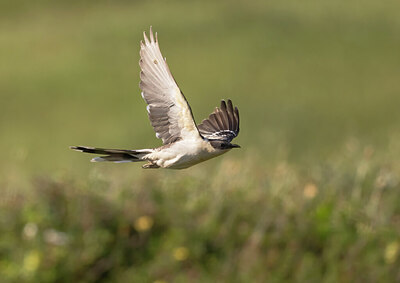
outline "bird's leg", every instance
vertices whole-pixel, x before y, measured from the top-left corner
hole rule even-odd
[[[142,166],[142,168],[147,169],[155,168],[159,168],[161,167],[156,164],[151,162],[150,162],[146,163],[146,164]]]

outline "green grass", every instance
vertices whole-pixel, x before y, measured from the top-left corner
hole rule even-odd
[[[111,282],[266,282],[393,282],[399,279],[400,228],[399,159],[400,47],[400,4],[396,1],[246,1],[62,1],[0,1],[0,145],[3,149],[0,165],[0,275],[4,282],[104,281]],[[139,42],[150,25],[158,32],[161,48],[177,81],[192,106],[197,123],[209,115],[222,98],[231,98],[240,109],[242,130],[236,141],[243,148],[183,171],[143,170],[137,164],[91,164],[88,156],[67,150],[69,145],[87,145],[118,148],[138,148],[160,146],[148,122],[144,103],[139,94]]]
[[[10,187],[3,192],[0,210],[2,216],[0,249],[3,255],[0,264],[2,274],[11,281],[48,282],[57,280],[87,282],[102,280],[110,282],[153,282],[160,279],[169,282],[292,282],[391,282],[400,275],[398,270],[399,238],[399,164],[390,158],[400,157],[400,147],[393,148],[390,152],[383,154],[370,147],[363,147],[351,140],[340,155],[306,168],[296,166],[283,160],[276,164],[266,164],[257,156],[252,154],[243,160],[228,156],[212,170],[187,170],[178,174],[173,171],[152,171],[137,178],[127,172],[106,166],[93,169],[87,179],[73,179],[69,176],[38,177],[27,188],[16,190]]]

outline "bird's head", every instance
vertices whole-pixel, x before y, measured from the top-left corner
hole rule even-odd
[[[240,148],[240,146],[236,144],[233,144],[227,141],[217,140],[209,140],[210,144],[216,149],[223,150],[229,150],[233,148]]]

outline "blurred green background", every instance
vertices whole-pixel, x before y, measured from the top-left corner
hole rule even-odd
[[[400,133],[400,2],[392,0],[380,1],[196,1],[0,1],[0,145],[3,149],[0,161],[0,275],[3,282],[217,282],[399,282],[400,224]],[[89,156],[70,151],[69,145],[85,145],[118,148],[142,148],[159,146],[149,122],[139,88],[139,42],[151,24],[158,35],[161,49],[178,83],[191,104],[197,123],[207,117],[220,100],[230,98],[241,111],[241,132],[236,141],[243,148],[183,171],[142,170],[139,164],[92,164]]]

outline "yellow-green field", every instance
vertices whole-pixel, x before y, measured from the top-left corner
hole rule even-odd
[[[400,63],[400,1],[316,1],[77,1],[0,1],[0,145],[2,149],[0,164],[0,282],[375,282],[398,282],[400,278]],[[230,98],[241,110],[241,132],[235,142],[243,147],[218,158],[182,171],[144,170],[137,164],[96,164],[88,162],[92,157],[68,150],[69,145],[85,145],[118,148],[142,148],[159,146],[149,122],[139,88],[139,42],[150,25],[157,31],[162,51],[177,81],[190,103],[198,123],[210,113],[220,100]]]

